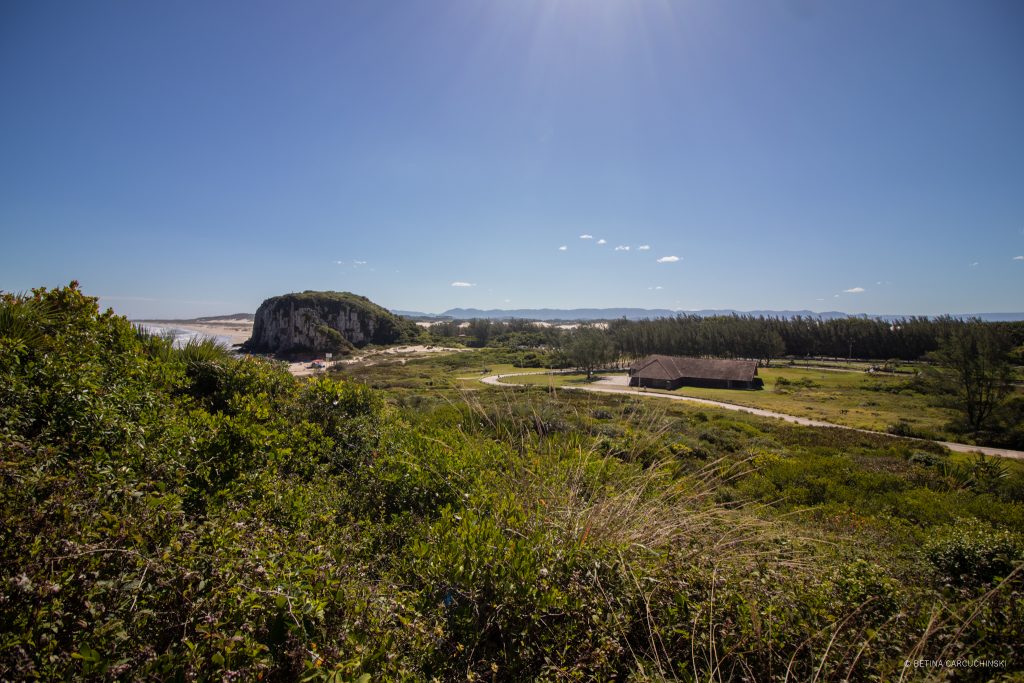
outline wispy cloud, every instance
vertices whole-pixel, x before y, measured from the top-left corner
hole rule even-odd
[[[558,247],[559,252],[560,251],[567,251],[568,248],[567,245],[562,245]]]
[[[979,266],[979,262],[976,261],[971,263],[968,265],[973,268]]]
[[[607,244],[607,241],[604,239],[599,239],[597,242],[598,245],[602,245]]]
[[[662,290],[663,288],[661,285],[657,286],[648,287],[648,290],[656,291],[658,290]]]
[[[614,248],[614,251],[630,251],[630,246],[623,245],[619,245]]]
[[[471,283],[462,281],[455,281],[451,283],[451,287],[475,287],[476,285],[475,283]]]
[[[1018,261],[1024,261],[1024,255],[1020,255],[1013,257],[1012,261],[1013,260]]]
[[[588,240],[593,239],[593,236],[589,234],[581,234],[578,239]]]
[[[657,263],[674,263],[679,261],[680,257],[672,255],[670,256],[665,256],[657,259]]]
[[[650,245],[641,245],[637,247],[638,252],[639,251],[647,251],[651,249]]]
[[[866,291],[863,287],[854,287],[847,289],[843,290],[844,293],[857,294],[862,293]]]

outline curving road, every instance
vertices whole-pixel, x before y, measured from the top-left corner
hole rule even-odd
[[[678,395],[653,392],[630,388],[622,381],[625,377],[619,377],[617,382],[614,378],[602,380],[588,386],[558,387],[563,390],[578,390],[602,393],[625,394],[661,398],[700,404],[777,419],[804,426],[827,427],[920,441],[925,440],[911,437],[898,437],[888,433],[862,429],[767,410],[707,399]],[[1024,460],[1024,451],[970,445],[953,442],[934,441],[952,451],[968,453],[981,453],[987,455]],[[498,386],[538,386],[499,381],[503,378],[542,373],[522,372],[478,378],[482,383]]]

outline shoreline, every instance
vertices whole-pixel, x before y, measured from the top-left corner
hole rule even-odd
[[[204,321],[180,320],[132,320],[133,323],[159,328],[175,329],[194,334],[223,339],[231,346],[242,344],[251,337],[253,322],[248,320],[226,319]]]

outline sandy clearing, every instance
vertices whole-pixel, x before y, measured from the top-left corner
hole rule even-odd
[[[405,345],[407,346],[390,347],[372,352],[370,355],[421,354],[444,353],[457,353],[473,350],[468,348],[460,348],[439,346],[415,345]]]
[[[344,365],[360,363],[367,365],[372,365],[379,361],[397,358],[403,365],[407,360],[424,357],[437,353],[457,353],[473,350],[469,349],[438,346],[414,345],[401,346],[376,349],[331,361],[330,365]],[[325,368],[310,368],[311,361],[297,361],[288,363],[288,369],[291,374],[298,377],[310,376],[325,372]]]
[[[591,327],[602,329],[607,329],[609,323],[605,322],[590,322],[560,323],[555,323],[544,321],[528,321],[533,325],[540,327],[549,328],[553,327],[564,330],[571,330],[585,325]]]
[[[672,394],[665,394],[629,388],[626,375],[612,375],[601,379],[589,386],[557,387],[562,390],[625,394],[689,402],[776,419],[804,426],[842,429],[864,433],[918,441],[929,441],[910,437],[901,437],[883,432],[862,429],[761,409],[724,402]],[[1024,451],[978,446],[953,442],[933,441],[953,451],[967,453],[981,453],[987,455],[1024,460]],[[498,386],[528,386],[498,380],[530,373],[512,373],[479,378],[482,383]]]

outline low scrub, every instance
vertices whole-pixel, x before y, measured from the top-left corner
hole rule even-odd
[[[971,469],[974,486],[948,486],[949,465],[928,445],[907,446],[887,437],[779,425],[750,417],[612,396],[555,397],[543,389],[493,389],[455,400],[446,394],[416,401],[334,378],[296,380],[274,363],[231,355],[211,345],[177,350],[138,331],[72,287],[3,298],[0,311],[0,679],[344,680],[855,680],[900,678],[906,658],[1001,658],[1009,669],[1021,666],[1020,530],[1024,525],[1017,470]]]

